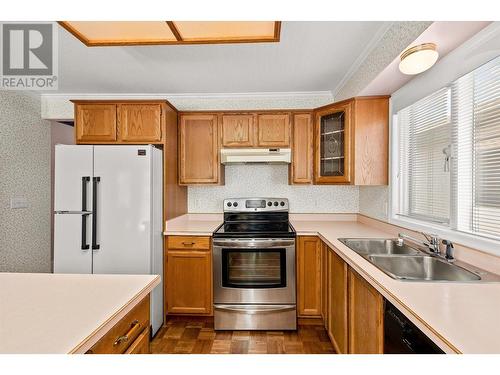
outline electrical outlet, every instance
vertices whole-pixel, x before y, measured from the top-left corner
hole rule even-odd
[[[23,197],[18,197],[14,198],[11,198],[10,201],[10,208],[13,209],[27,208],[28,207],[28,203],[27,198]]]

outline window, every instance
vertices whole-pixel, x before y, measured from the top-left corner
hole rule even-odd
[[[397,186],[399,193],[396,210],[396,215],[428,223],[432,223],[460,231],[500,240],[500,56],[416,103],[397,113],[397,137],[399,145]]]

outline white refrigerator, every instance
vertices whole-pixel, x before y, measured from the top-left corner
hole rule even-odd
[[[57,145],[55,149],[54,234],[54,273],[117,274],[159,274],[162,278],[162,283],[155,288],[151,295],[151,314],[152,334],[156,333],[163,323],[163,277],[162,196],[162,151],[150,145],[139,146],[135,145],[104,146],[80,145]]]

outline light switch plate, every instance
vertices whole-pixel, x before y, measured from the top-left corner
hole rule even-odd
[[[14,198],[11,198],[10,201],[10,208],[13,209],[27,208],[28,206],[28,202],[26,198],[24,197],[18,197]]]

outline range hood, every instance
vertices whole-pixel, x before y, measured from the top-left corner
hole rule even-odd
[[[243,163],[274,163],[285,164],[291,162],[291,148],[238,148],[232,149],[226,148],[221,150],[221,160],[222,164]]]

